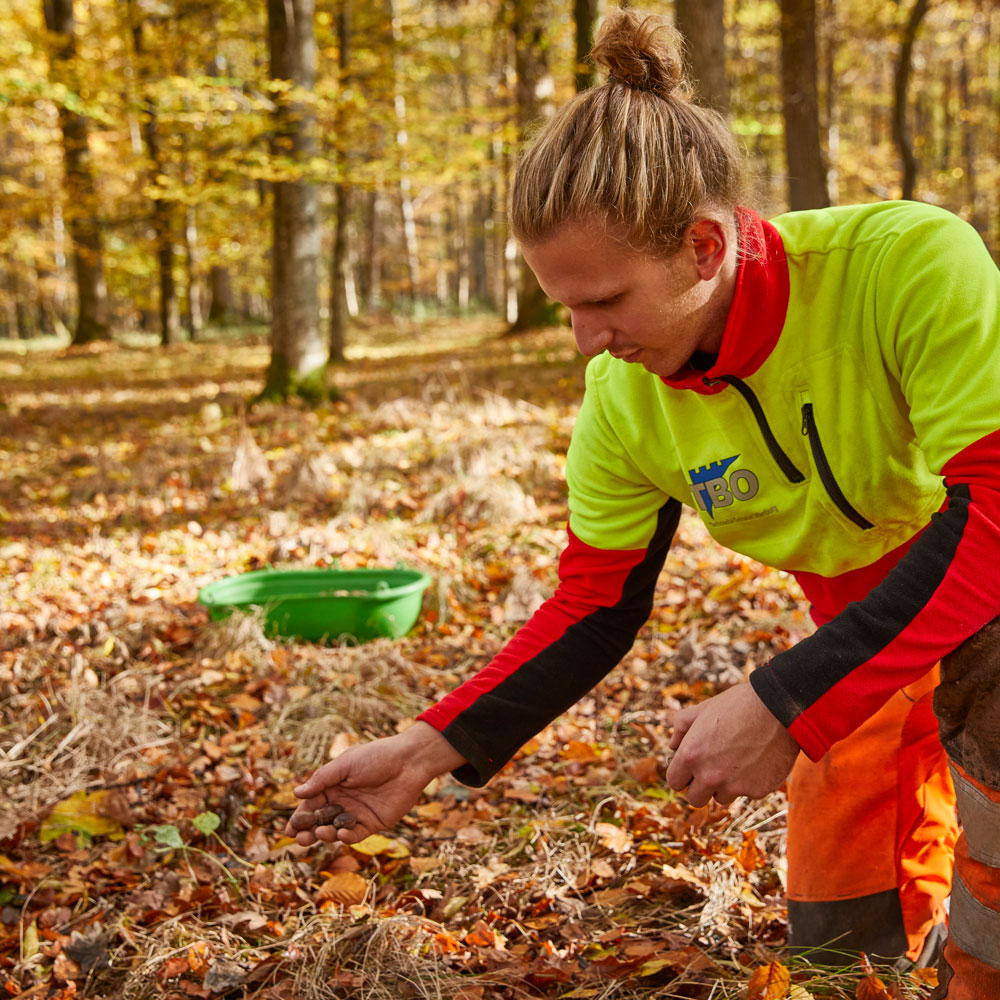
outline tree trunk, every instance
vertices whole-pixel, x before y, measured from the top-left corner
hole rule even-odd
[[[365,237],[364,256],[359,273],[361,289],[361,296],[365,311],[370,314],[375,312],[381,302],[381,258],[379,249],[381,244],[381,230],[380,189],[377,185],[368,194],[364,210],[365,222]]]
[[[155,195],[151,196],[152,208],[152,221],[155,237],[159,277],[159,307],[161,343],[166,346],[180,340],[180,316],[173,270],[174,266],[174,206],[169,200]],[[152,98],[148,95],[142,100],[144,116],[141,129],[150,161],[151,189],[156,192],[159,177],[167,172],[161,144],[158,110]],[[132,25],[133,42],[138,65],[139,80],[145,90],[148,84],[149,70],[146,50],[144,44],[144,22],[141,15],[136,16],[134,6],[130,2],[130,12],[135,19]]]
[[[498,299],[493,290],[492,276],[495,270],[491,267],[492,256],[491,252],[492,242],[491,237],[494,226],[494,212],[491,180],[485,178],[481,183],[476,196],[476,204],[475,219],[471,234],[471,298],[479,304],[488,303],[494,308],[498,308]]]
[[[469,310],[471,293],[471,276],[470,227],[469,212],[465,190],[456,187],[453,196],[454,204],[453,208],[454,228],[453,256],[455,268],[455,278],[454,299],[459,310],[463,312]]]
[[[528,128],[540,118],[552,113],[551,100],[546,96],[552,92],[548,61],[550,47],[547,31],[550,20],[548,3],[529,0],[511,0],[509,9],[516,77],[516,109],[519,141],[524,141]],[[533,273],[521,257],[518,262],[517,285],[517,314],[510,327],[510,334],[550,325],[556,322],[558,307],[546,297]]]
[[[204,322],[202,310],[200,283],[198,279],[198,236],[196,211],[194,205],[188,205],[185,211],[184,228],[184,258],[187,292],[185,300],[183,320],[192,341],[198,340],[203,330]]]
[[[342,113],[338,111],[334,130],[337,146],[334,155],[338,168],[339,179],[335,186],[335,216],[330,278],[330,332],[329,355],[331,362],[340,363],[345,361],[346,332],[348,313],[346,295],[348,256],[347,240],[351,195],[350,189],[344,178],[347,164]],[[337,18],[339,47],[338,64],[340,72],[340,88],[346,87],[349,82],[351,31],[351,0],[341,0]]]
[[[918,165],[912,147],[907,122],[907,107],[909,79],[912,69],[912,52],[918,30],[929,6],[929,0],[916,0],[903,31],[899,57],[895,68],[894,95],[893,136],[901,156],[903,167],[901,186],[901,198],[912,201]]]
[[[89,150],[86,118],[61,104],[59,108],[59,120],[63,138],[65,169],[65,185],[68,209],[66,222],[73,248],[74,266],[78,296],[78,316],[72,340],[75,345],[109,338],[107,295],[103,269],[101,228],[98,218],[98,202]],[[72,94],[80,91],[74,82],[75,38],[72,0],[42,0],[46,28],[57,37],[53,40],[50,63],[53,82],[66,84]]]
[[[826,179],[826,170],[820,148],[817,75],[816,18],[815,0],[781,0],[781,69],[785,132],[785,144],[788,168],[788,192],[790,209],[795,210],[825,207],[829,204]]]
[[[839,126],[838,113],[839,107],[836,77],[836,57],[839,32],[836,5],[837,0],[826,0],[823,21],[825,89],[825,127],[827,135],[827,196],[830,204],[835,205],[839,203]]]
[[[675,0],[675,25],[687,41],[687,58],[690,74],[696,84],[696,89],[700,102],[727,115],[729,111],[729,94],[726,73],[725,27],[724,22],[725,0]]]
[[[597,0],[574,0],[574,14],[576,45],[576,59],[575,82],[577,92],[581,92],[591,87],[594,83],[595,78],[593,66],[589,63],[588,58],[593,43],[594,27],[597,15]]]
[[[209,284],[210,300],[208,322],[213,325],[220,326],[227,326],[247,317],[238,315],[232,283],[228,269],[220,265],[214,265],[210,268],[209,277]]]
[[[19,332],[15,304],[17,296],[12,268],[9,262],[5,265],[0,261],[2,280],[0,284],[5,290],[6,294],[0,296],[0,338],[7,339],[19,339]]]
[[[398,203],[402,228],[408,297],[412,305],[416,303],[419,281],[419,261],[416,224],[411,191],[410,168],[408,156],[408,142],[406,101],[403,89],[403,71],[400,53],[402,41],[402,23],[399,15],[398,0],[385,0],[385,13],[391,24],[391,54],[393,77],[394,105],[399,171]]]
[[[970,221],[984,239],[987,235],[987,222],[983,214],[977,181],[975,134],[975,130],[972,124],[972,104],[973,100],[970,84],[970,70],[967,51],[967,39],[963,36],[960,42],[961,60],[958,79],[961,108],[968,112],[961,119],[963,174]]]
[[[273,208],[271,357],[263,397],[285,398],[292,394],[316,400],[327,395],[326,372],[329,350],[319,326],[318,266],[320,234],[316,185],[302,178],[273,184]],[[276,97],[271,155],[294,165],[305,165],[317,152],[315,113],[309,103],[302,100],[296,90],[312,91],[315,82],[316,50],[314,35],[314,0],[267,0],[271,78],[292,83],[295,88]]]

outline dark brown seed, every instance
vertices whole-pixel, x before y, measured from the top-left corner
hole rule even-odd
[[[290,823],[292,829],[296,831],[308,830],[312,828],[316,825],[315,818],[315,814],[311,812],[296,812],[291,816]]]
[[[354,827],[357,821],[355,815],[348,811],[343,811],[334,819],[333,824],[336,829],[349,829]]]
[[[315,812],[315,826],[324,826],[333,824],[338,816],[344,813],[343,807],[338,804],[334,803],[321,808]]]

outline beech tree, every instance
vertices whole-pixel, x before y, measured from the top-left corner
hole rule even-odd
[[[548,3],[534,3],[529,0],[510,0],[509,14],[513,45],[516,79],[516,116],[519,139],[523,140],[529,127],[542,117],[551,113],[552,83],[549,64],[550,48],[548,34]],[[518,262],[517,315],[509,330],[513,333],[549,325],[556,320],[557,308],[545,295],[527,264],[520,258]]]
[[[315,0],[268,0],[268,36],[274,99],[274,132],[271,149],[281,178],[273,184],[273,208],[271,357],[263,396],[284,398],[292,394],[318,398],[325,393],[328,344],[320,332],[318,271],[320,230],[317,185],[304,174],[317,149],[315,112],[307,98],[315,85],[316,51],[314,32]]]
[[[597,0],[574,0],[574,16],[576,51],[575,84],[578,92],[588,89],[594,82],[594,67],[587,61],[593,42],[594,28],[597,15]]]
[[[913,149],[909,131],[907,112],[908,87],[912,69],[912,55],[917,33],[929,7],[929,0],[915,0],[903,30],[899,54],[896,64],[894,78],[893,134],[902,162],[902,199],[913,199],[918,164]]]
[[[725,15],[725,0],[675,0],[675,25],[686,40],[686,55],[690,74],[695,82],[698,100],[726,115],[729,111],[729,90],[726,73]]]
[[[826,175],[819,139],[819,106],[817,78],[816,13],[815,0],[781,0],[781,75],[785,130],[785,145],[788,168],[788,199],[791,210],[825,207],[829,204]]]
[[[72,0],[43,0],[45,26],[52,35],[50,59],[52,81],[65,87],[65,95],[58,107],[59,121],[62,134],[65,166],[66,222],[73,248],[74,267],[78,297],[78,314],[72,340],[75,345],[108,338],[107,294],[103,265],[103,254],[97,192],[91,165],[86,116],[72,109],[69,101],[79,94],[78,68],[75,57],[75,27]]]
[[[163,196],[159,181],[166,171],[164,155],[162,129],[156,101],[148,90],[152,69],[145,39],[147,19],[134,1],[130,0],[128,7],[139,78],[144,93],[142,98],[143,114],[141,130],[150,162],[150,179],[152,222],[155,236],[159,281],[159,311],[161,342],[165,345],[177,342],[180,336],[180,314],[174,278],[174,248],[176,224],[176,207],[173,201]]]
[[[348,313],[346,294],[347,262],[347,241],[351,196],[351,189],[346,179],[347,155],[341,138],[336,154],[338,169],[338,179],[334,188],[333,244],[330,271],[330,292],[329,296],[330,328],[329,356],[331,361],[340,362],[346,360],[344,354]],[[339,86],[344,88],[349,82],[351,27],[351,0],[341,0],[337,16]],[[336,124],[343,130],[343,113],[336,115]]]

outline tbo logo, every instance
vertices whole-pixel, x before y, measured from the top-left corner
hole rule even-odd
[[[708,464],[702,467],[688,470],[694,498],[697,508],[704,511],[714,519],[714,510],[732,505],[736,501],[746,501],[756,496],[759,490],[759,481],[754,473],[744,468],[735,469],[727,475],[728,470],[740,456],[734,456]]]

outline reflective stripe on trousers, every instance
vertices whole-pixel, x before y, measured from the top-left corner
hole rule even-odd
[[[953,761],[952,767],[963,831],[957,846],[949,922],[949,938],[939,965],[939,987],[932,996],[937,1000],[979,1000],[1000,996],[1000,841],[1000,791],[976,780]]]
[[[940,724],[941,739],[952,766],[963,833],[957,845],[948,939],[939,966],[939,985],[932,995],[933,1000],[982,1000],[1000,997],[1000,616],[942,660],[940,684],[934,695],[934,708]]]

